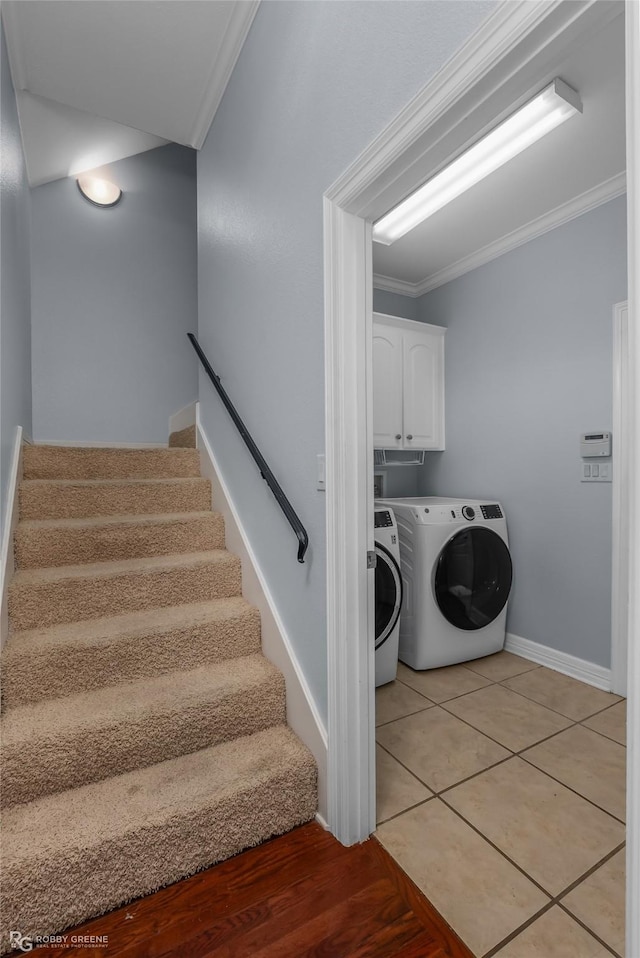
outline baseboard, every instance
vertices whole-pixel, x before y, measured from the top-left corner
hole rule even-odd
[[[167,448],[167,443],[133,442],[109,441],[92,441],[62,440],[42,439],[35,442],[39,445],[92,448],[127,448],[144,449]]]
[[[19,512],[19,499],[18,495],[20,480],[22,476],[22,462],[23,430],[21,426],[16,427],[9,478],[6,503],[6,513],[2,539],[2,549],[0,559],[0,595],[1,599],[0,620],[0,648],[4,647],[8,634],[8,589],[14,570],[13,537],[18,520]]]
[[[598,688],[607,691],[611,691],[611,670],[585,660],[513,634],[507,633],[504,647],[508,651],[541,665],[545,666]]]
[[[200,421],[199,404],[196,404],[196,443],[201,455],[201,474],[212,482],[212,501],[215,509],[224,515],[226,543],[229,550],[240,557],[242,565],[242,588],[244,597],[260,610],[263,654],[284,674],[286,687],[287,722],[314,755],[318,768],[318,821],[327,823],[327,755],[328,745],[327,732],[293,648],[264,575],[250,542],[207,436]]]
[[[168,433],[170,435],[175,432],[179,432],[196,423],[196,414],[197,400],[184,407],[169,418]]]

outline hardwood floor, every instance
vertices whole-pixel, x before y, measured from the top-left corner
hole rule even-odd
[[[108,947],[38,948],[38,956],[61,957],[94,955],[105,958],[305,958],[474,958],[375,839],[347,849],[316,824],[311,823],[156,893],[67,932],[69,944],[73,935],[108,935]]]

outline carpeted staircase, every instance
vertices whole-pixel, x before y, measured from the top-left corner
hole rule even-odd
[[[5,951],[9,929],[30,935],[52,934],[226,858],[312,818],[316,810],[316,770],[312,756],[286,725],[283,675],[261,655],[259,614],[242,598],[240,561],[225,550],[223,518],[210,510],[210,483],[200,477],[198,451],[184,448],[136,450],[25,446],[19,522],[15,538],[16,571],[9,592],[10,637],[2,658],[2,938]]]

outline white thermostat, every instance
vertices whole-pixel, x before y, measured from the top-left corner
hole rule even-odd
[[[580,436],[580,454],[582,458],[607,457],[611,456],[611,432],[592,432],[583,434]]]

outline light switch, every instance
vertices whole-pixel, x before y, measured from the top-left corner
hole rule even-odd
[[[582,462],[580,467],[581,469],[581,482],[612,482],[612,466],[611,462],[589,463]]]

